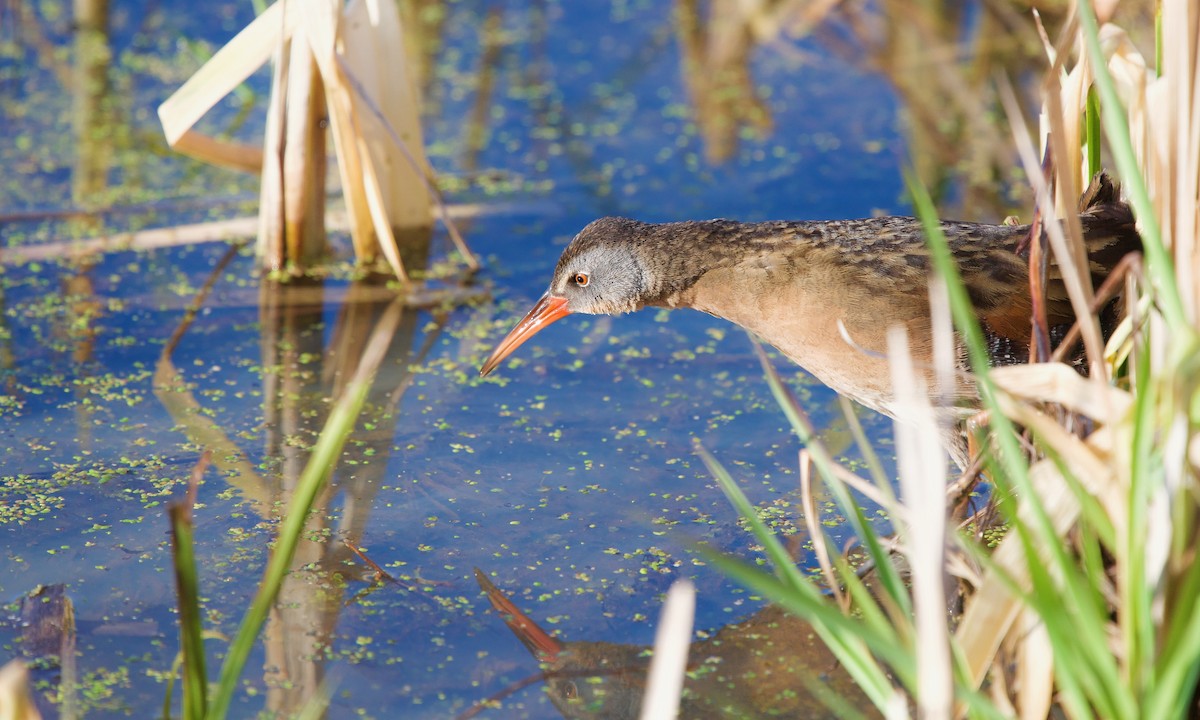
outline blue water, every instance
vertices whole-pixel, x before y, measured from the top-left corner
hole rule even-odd
[[[475,372],[489,350],[543,291],[558,254],[574,232],[598,215],[619,214],[648,220],[854,217],[902,210],[896,101],[886,82],[808,39],[757,48],[749,71],[771,117],[772,129],[742,135],[728,160],[710,163],[692,117],[671,9],[664,3],[545,3],[545,37],[538,35],[532,9],[507,8],[485,144],[469,164],[461,146],[475,93],[481,17],[476,3],[449,3],[427,122],[432,163],[448,176],[490,173],[517,188],[496,194],[479,181],[447,199],[495,206],[465,225],[468,242],[487,262],[480,279],[491,298],[449,311],[440,330],[428,311],[411,312],[380,377],[379,406],[427,338],[434,343],[394,411],[378,407],[351,444],[359,459],[338,469],[306,570],[285,598],[287,683],[262,668],[279,662],[260,648],[249,664],[233,715],[247,718],[288,706],[323,677],[333,694],[329,717],[449,717],[537,669],[482,598],[470,572],[481,567],[535,619],[567,639],[649,644],[663,593],[675,578],[691,577],[699,588],[697,626],[711,630],[754,611],[759,602],[702,562],[694,543],[752,556],[755,545],[693,451],[697,439],[730,469],[755,502],[794,531],[799,521],[797,443],[770,396],[747,335],[700,313],[644,313],[615,319],[569,318],[540,334],[484,381]],[[84,701],[88,717],[147,716],[159,708],[178,645],[165,502],[179,496],[201,449],[153,391],[152,378],[163,346],[226,247],[212,245],[142,253],[111,253],[89,267],[48,262],[5,269],[0,468],[7,521],[0,526],[0,599],[10,601],[40,584],[67,583],[79,627],[78,674],[112,694]],[[245,464],[208,472],[195,515],[203,595],[210,628],[231,637],[264,566],[277,508],[326,410],[336,356],[325,357],[339,326],[345,280],[327,281],[328,302],[294,315],[286,345],[306,354],[301,365],[265,367],[264,326],[252,256],[246,250],[225,270],[172,357],[204,419],[240,451]],[[218,46],[251,16],[247,4],[117,4],[113,7],[119,83],[134,93],[117,105],[118,146],[104,202],[126,207],[149,198],[145,177],[181,204],[170,213],[108,215],[108,226],[175,223],[252,212],[257,180],[203,167],[163,150],[152,108],[195,67],[195,58],[164,39],[178,33]],[[0,210],[11,214],[73,207],[67,94],[12,33],[5,36],[3,121],[23,141],[0,149],[8,173]],[[838,445],[838,408],[831,393],[776,358],[819,427]],[[60,218],[23,219],[0,226],[3,245],[87,235]],[[337,537],[350,528],[373,560],[407,581],[355,598],[370,583]],[[483,717],[557,717],[538,689],[529,687]],[[267,380],[295,371],[301,394],[288,399],[293,414],[264,411]],[[888,423],[864,412],[863,421],[887,455]],[[0,633],[4,657],[18,655],[17,627]],[[214,676],[225,641],[208,640]],[[233,101],[208,122],[218,127],[237,112]],[[261,122],[257,113],[239,135],[252,140]],[[265,104],[266,77],[251,82]],[[434,251],[443,255],[448,243],[439,230]]]

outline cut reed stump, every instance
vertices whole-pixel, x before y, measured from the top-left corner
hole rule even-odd
[[[168,142],[174,149],[212,163],[261,172],[262,184],[257,248],[263,270],[302,274],[325,254],[326,130],[331,133],[355,252],[359,263],[372,266],[382,258],[399,280],[407,280],[409,262],[424,264],[433,223],[431,203],[437,199],[423,145],[419,116],[420,100],[405,46],[401,18],[394,3],[367,0],[292,0],[273,4],[228,43],[158,109]],[[270,58],[275,61],[263,153],[207,137],[192,128],[201,116]],[[448,229],[467,265],[474,269],[479,263],[447,220]]]

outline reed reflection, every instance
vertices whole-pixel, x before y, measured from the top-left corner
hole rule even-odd
[[[382,335],[389,344],[388,358],[377,372],[360,419],[315,506],[268,621],[264,638],[266,699],[263,707],[271,715],[287,716],[311,709],[320,700],[328,654],[343,609],[361,595],[347,600],[348,582],[373,579],[377,568],[357,554],[392,451],[399,405],[410,382],[410,368],[429,352],[444,323],[445,313],[434,311],[434,329],[422,328],[429,318],[422,311],[447,299],[445,295],[399,297],[386,285],[367,279],[345,287],[332,332],[327,334],[325,308],[332,292],[319,280],[278,284],[266,280],[261,287],[260,321],[263,385],[264,464],[269,470],[264,472],[214,418],[202,395],[195,393],[171,358],[229,259],[238,250],[235,246],[218,265],[161,354],[154,377],[155,395],[193,444],[211,449],[221,477],[242,495],[251,511],[264,520],[275,522],[291,500],[314,443],[326,421],[330,406],[364,360],[363,351]],[[415,258],[429,252],[427,247],[407,249]],[[423,330],[425,341],[415,350],[416,340]]]

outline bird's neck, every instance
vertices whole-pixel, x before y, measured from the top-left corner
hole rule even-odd
[[[649,275],[655,282],[646,296],[644,305],[669,308],[691,307],[712,313],[719,299],[735,300],[746,292],[756,292],[772,283],[794,283],[802,280],[807,257],[820,249],[819,236],[808,230],[821,223],[743,223],[721,220],[650,224],[644,242],[649,251],[651,270]],[[764,269],[770,277],[760,278],[762,287],[748,287],[737,279],[757,276]]]

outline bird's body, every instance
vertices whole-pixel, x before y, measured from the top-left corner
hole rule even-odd
[[[652,224],[621,218],[602,218],[583,228],[562,254],[547,294],[497,348],[482,369],[485,374],[520,344],[547,324],[569,313],[618,314],[646,307],[693,308],[730,321],[757,334],[832,389],[894,418],[894,397],[886,355],[886,333],[893,324],[906,326],[917,367],[930,367],[932,339],[928,289],[931,264],[921,223],[911,217],[883,217],[855,220],[744,223],[720,220]],[[1020,249],[1030,238],[1031,227],[943,221],[941,226],[988,339],[994,364],[1025,362],[1031,333],[1028,256]],[[1125,254],[1141,248],[1129,207],[1118,200],[1115,187],[1100,175],[1085,196],[1080,217],[1094,282],[1099,283]],[[1074,315],[1056,265],[1048,268],[1045,298],[1048,326],[1062,328],[1074,323]],[[969,404],[976,392],[965,374],[953,401]]]
[[[830,388],[876,410],[892,416],[890,375],[885,354],[887,327],[897,324],[906,326],[919,362],[930,353],[930,319],[927,288],[928,258],[919,221],[904,216],[845,221],[741,223],[718,221],[631,225],[621,222],[621,233],[663,245],[663,277],[686,278],[647,299],[646,306],[689,307],[731,321],[763,338]],[[1020,241],[1019,228],[947,222],[942,228],[961,254],[970,246],[979,270],[1004,278],[1022,270],[1016,254],[983,248]],[[672,237],[689,237],[687,253],[670,253],[665,247]],[[998,293],[1017,295],[1026,288],[1011,288],[994,281]]]

